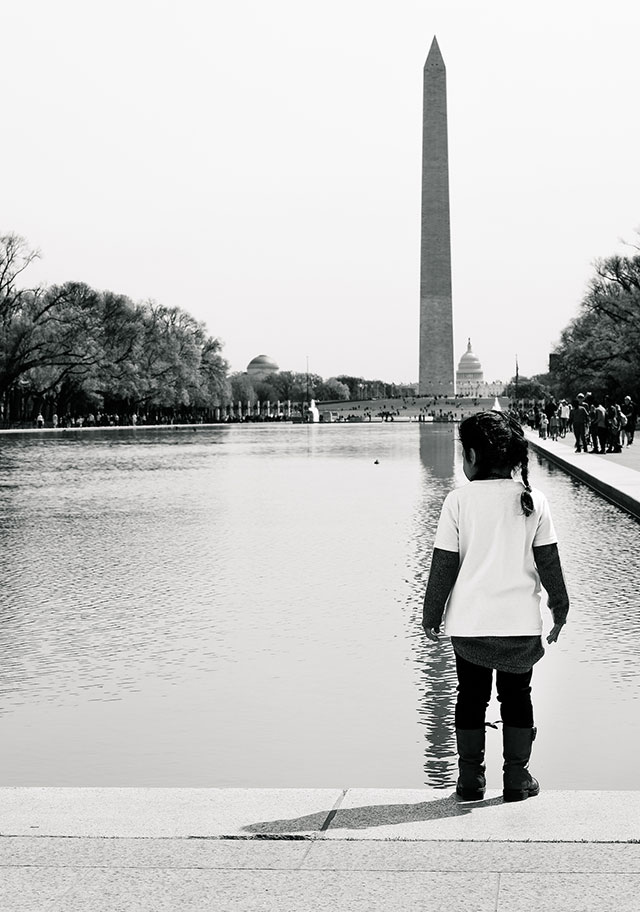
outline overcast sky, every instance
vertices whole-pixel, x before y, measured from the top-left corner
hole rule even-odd
[[[638,34],[640,6],[636,1],[539,0],[526,6],[507,0],[365,0],[174,0],[19,0],[3,9],[0,231],[20,233],[43,252],[29,279],[52,283],[73,280],[188,310],[221,340],[232,370],[241,370],[259,352],[273,356],[283,370],[310,370],[326,377],[343,373],[403,382],[418,379],[418,355],[422,68],[435,33],[447,66],[455,345],[456,363],[470,335],[488,380],[511,378],[517,353],[522,375],[543,372],[555,340],[577,309],[597,257],[624,250],[640,223]]]

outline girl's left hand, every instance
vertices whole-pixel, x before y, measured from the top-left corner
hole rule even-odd
[[[439,638],[438,633],[440,628],[433,628],[427,627],[423,625],[423,628],[428,639],[434,642],[439,642]]]
[[[551,644],[552,643],[557,641],[563,626],[563,624],[555,624],[552,628],[547,638],[547,643]]]

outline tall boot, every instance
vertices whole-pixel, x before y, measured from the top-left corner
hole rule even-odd
[[[503,801],[508,802],[520,801],[538,795],[540,789],[539,782],[528,772],[528,764],[531,754],[532,745],[537,733],[537,728],[522,728],[503,725]]]
[[[457,797],[465,801],[478,801],[484,798],[486,785],[484,760],[485,746],[485,731],[484,727],[480,729],[456,729],[457,750],[459,757],[459,777],[456,788]]]

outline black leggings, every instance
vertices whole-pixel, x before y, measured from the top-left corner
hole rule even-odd
[[[491,696],[493,673],[493,669],[479,666],[467,661],[455,653],[458,682],[458,695],[455,710],[455,727],[462,729],[478,729],[484,727],[486,710]],[[526,728],[533,727],[533,709],[531,699],[531,689],[532,669],[524,673],[510,673],[502,671],[496,671],[497,698],[500,703],[501,717],[504,724],[508,726]]]

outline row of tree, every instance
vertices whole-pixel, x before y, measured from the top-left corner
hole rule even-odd
[[[340,400],[385,394],[391,385],[348,376],[324,380],[319,375],[282,371],[259,381],[242,372],[229,375],[220,340],[207,334],[205,326],[179,307],[168,308],[152,301],[135,302],[125,295],[97,290],[82,282],[32,288],[23,286],[24,273],[38,255],[19,235],[0,235],[0,419],[7,423],[31,422],[39,411],[73,416],[99,412],[122,415],[145,415],[152,419],[211,417],[233,403],[290,402],[301,405],[310,400]]]
[[[16,419],[16,402],[45,409],[47,403],[61,414],[103,409],[128,413],[168,409],[178,413],[186,409],[209,409],[223,403],[229,394],[228,367],[221,355],[221,341],[207,335],[204,326],[179,307],[168,308],[153,302],[135,303],[126,296],[107,291],[97,291],[84,283],[74,282],[35,288],[18,287],[19,279],[37,255],[20,236],[11,235],[0,237],[0,399],[6,419]]]
[[[538,399],[553,395],[557,397],[573,397],[580,391],[590,391],[602,400],[606,397],[621,402],[625,395],[630,395],[637,403],[640,399],[640,248],[631,245],[636,252],[627,256],[617,255],[597,260],[594,265],[594,273],[576,316],[562,332],[559,343],[549,360],[549,373],[530,378],[522,377],[518,379],[518,399]],[[514,376],[505,393],[512,398],[516,398],[516,379]]]
[[[253,404],[258,401],[274,403],[278,401],[307,402],[313,399],[320,401],[340,401],[366,399],[380,399],[410,394],[407,387],[378,380],[368,380],[362,377],[342,375],[324,380],[320,375],[285,371],[280,371],[258,381],[245,373],[232,374],[230,378],[233,401],[247,401]]]
[[[279,371],[261,379],[256,379],[245,373],[235,373],[230,376],[231,395],[234,402],[269,402],[273,403],[289,401],[298,404],[308,402],[312,399],[320,400],[337,399],[341,400],[350,398],[348,388],[335,377],[325,381],[319,375],[285,371]]]

